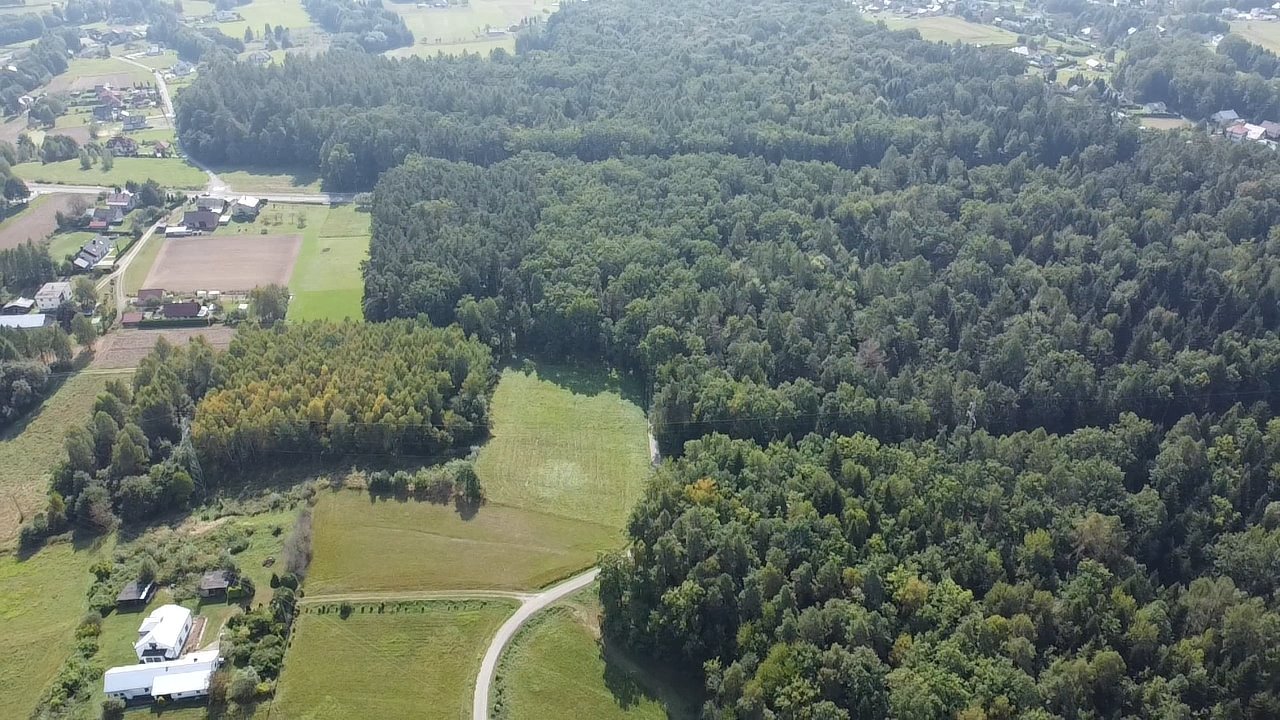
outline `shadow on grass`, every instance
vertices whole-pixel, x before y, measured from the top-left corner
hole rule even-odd
[[[668,663],[630,653],[613,642],[602,640],[600,644],[600,656],[605,665],[603,681],[621,709],[630,709],[645,700],[661,704],[670,720],[695,720],[699,715],[702,694],[700,686],[690,681],[691,677],[698,677],[698,673],[684,670]]]
[[[535,374],[540,379],[545,380],[576,394],[594,396],[606,393],[616,393],[624,399],[644,409],[646,405],[642,384],[636,377],[617,370],[612,370],[601,364],[589,363],[554,362],[526,357],[517,357],[510,362],[509,367],[517,371]]]

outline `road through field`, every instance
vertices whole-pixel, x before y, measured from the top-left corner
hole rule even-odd
[[[522,625],[535,614],[558,601],[585,588],[594,582],[599,573],[599,568],[594,568],[550,588],[525,601],[521,606],[499,629],[486,651],[475,685],[473,700],[473,720],[489,720],[489,699],[493,680],[502,651],[515,635]]]

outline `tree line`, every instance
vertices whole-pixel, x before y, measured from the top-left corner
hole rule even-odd
[[[383,6],[381,0],[370,0],[359,2],[352,0],[304,0],[303,5],[307,12],[318,25],[336,36],[333,42],[340,47],[356,48],[370,53],[379,53],[396,48],[410,46],[414,43],[414,37],[399,14]]]
[[[92,532],[107,531],[119,521],[142,522],[186,507],[193,498],[207,497],[223,479],[252,465],[289,462],[297,455],[439,455],[471,443],[488,431],[488,401],[494,379],[488,348],[465,337],[460,329],[434,329],[409,320],[374,325],[310,323],[269,330],[243,325],[228,350],[219,354],[201,336],[178,348],[162,340],[140,364],[130,385],[114,379],[98,397],[86,424],[67,431],[64,460],[53,470],[48,505],[22,529],[22,543],[30,545],[72,526]],[[469,497],[479,490],[458,479],[459,492]]]

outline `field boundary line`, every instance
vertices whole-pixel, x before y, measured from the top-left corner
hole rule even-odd
[[[340,593],[319,595],[309,595],[296,599],[299,606],[346,602],[358,603],[381,602],[400,602],[421,600],[480,599],[512,599],[523,603],[534,599],[537,594],[528,592],[496,590],[465,590],[454,590],[401,591]]]

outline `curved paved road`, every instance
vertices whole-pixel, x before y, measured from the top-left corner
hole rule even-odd
[[[594,582],[599,572],[598,567],[592,569],[552,587],[528,599],[500,628],[487,649],[476,681],[473,699],[473,720],[489,720],[489,699],[498,661],[504,648],[511,640],[522,625],[533,615],[559,600],[584,588]]]

